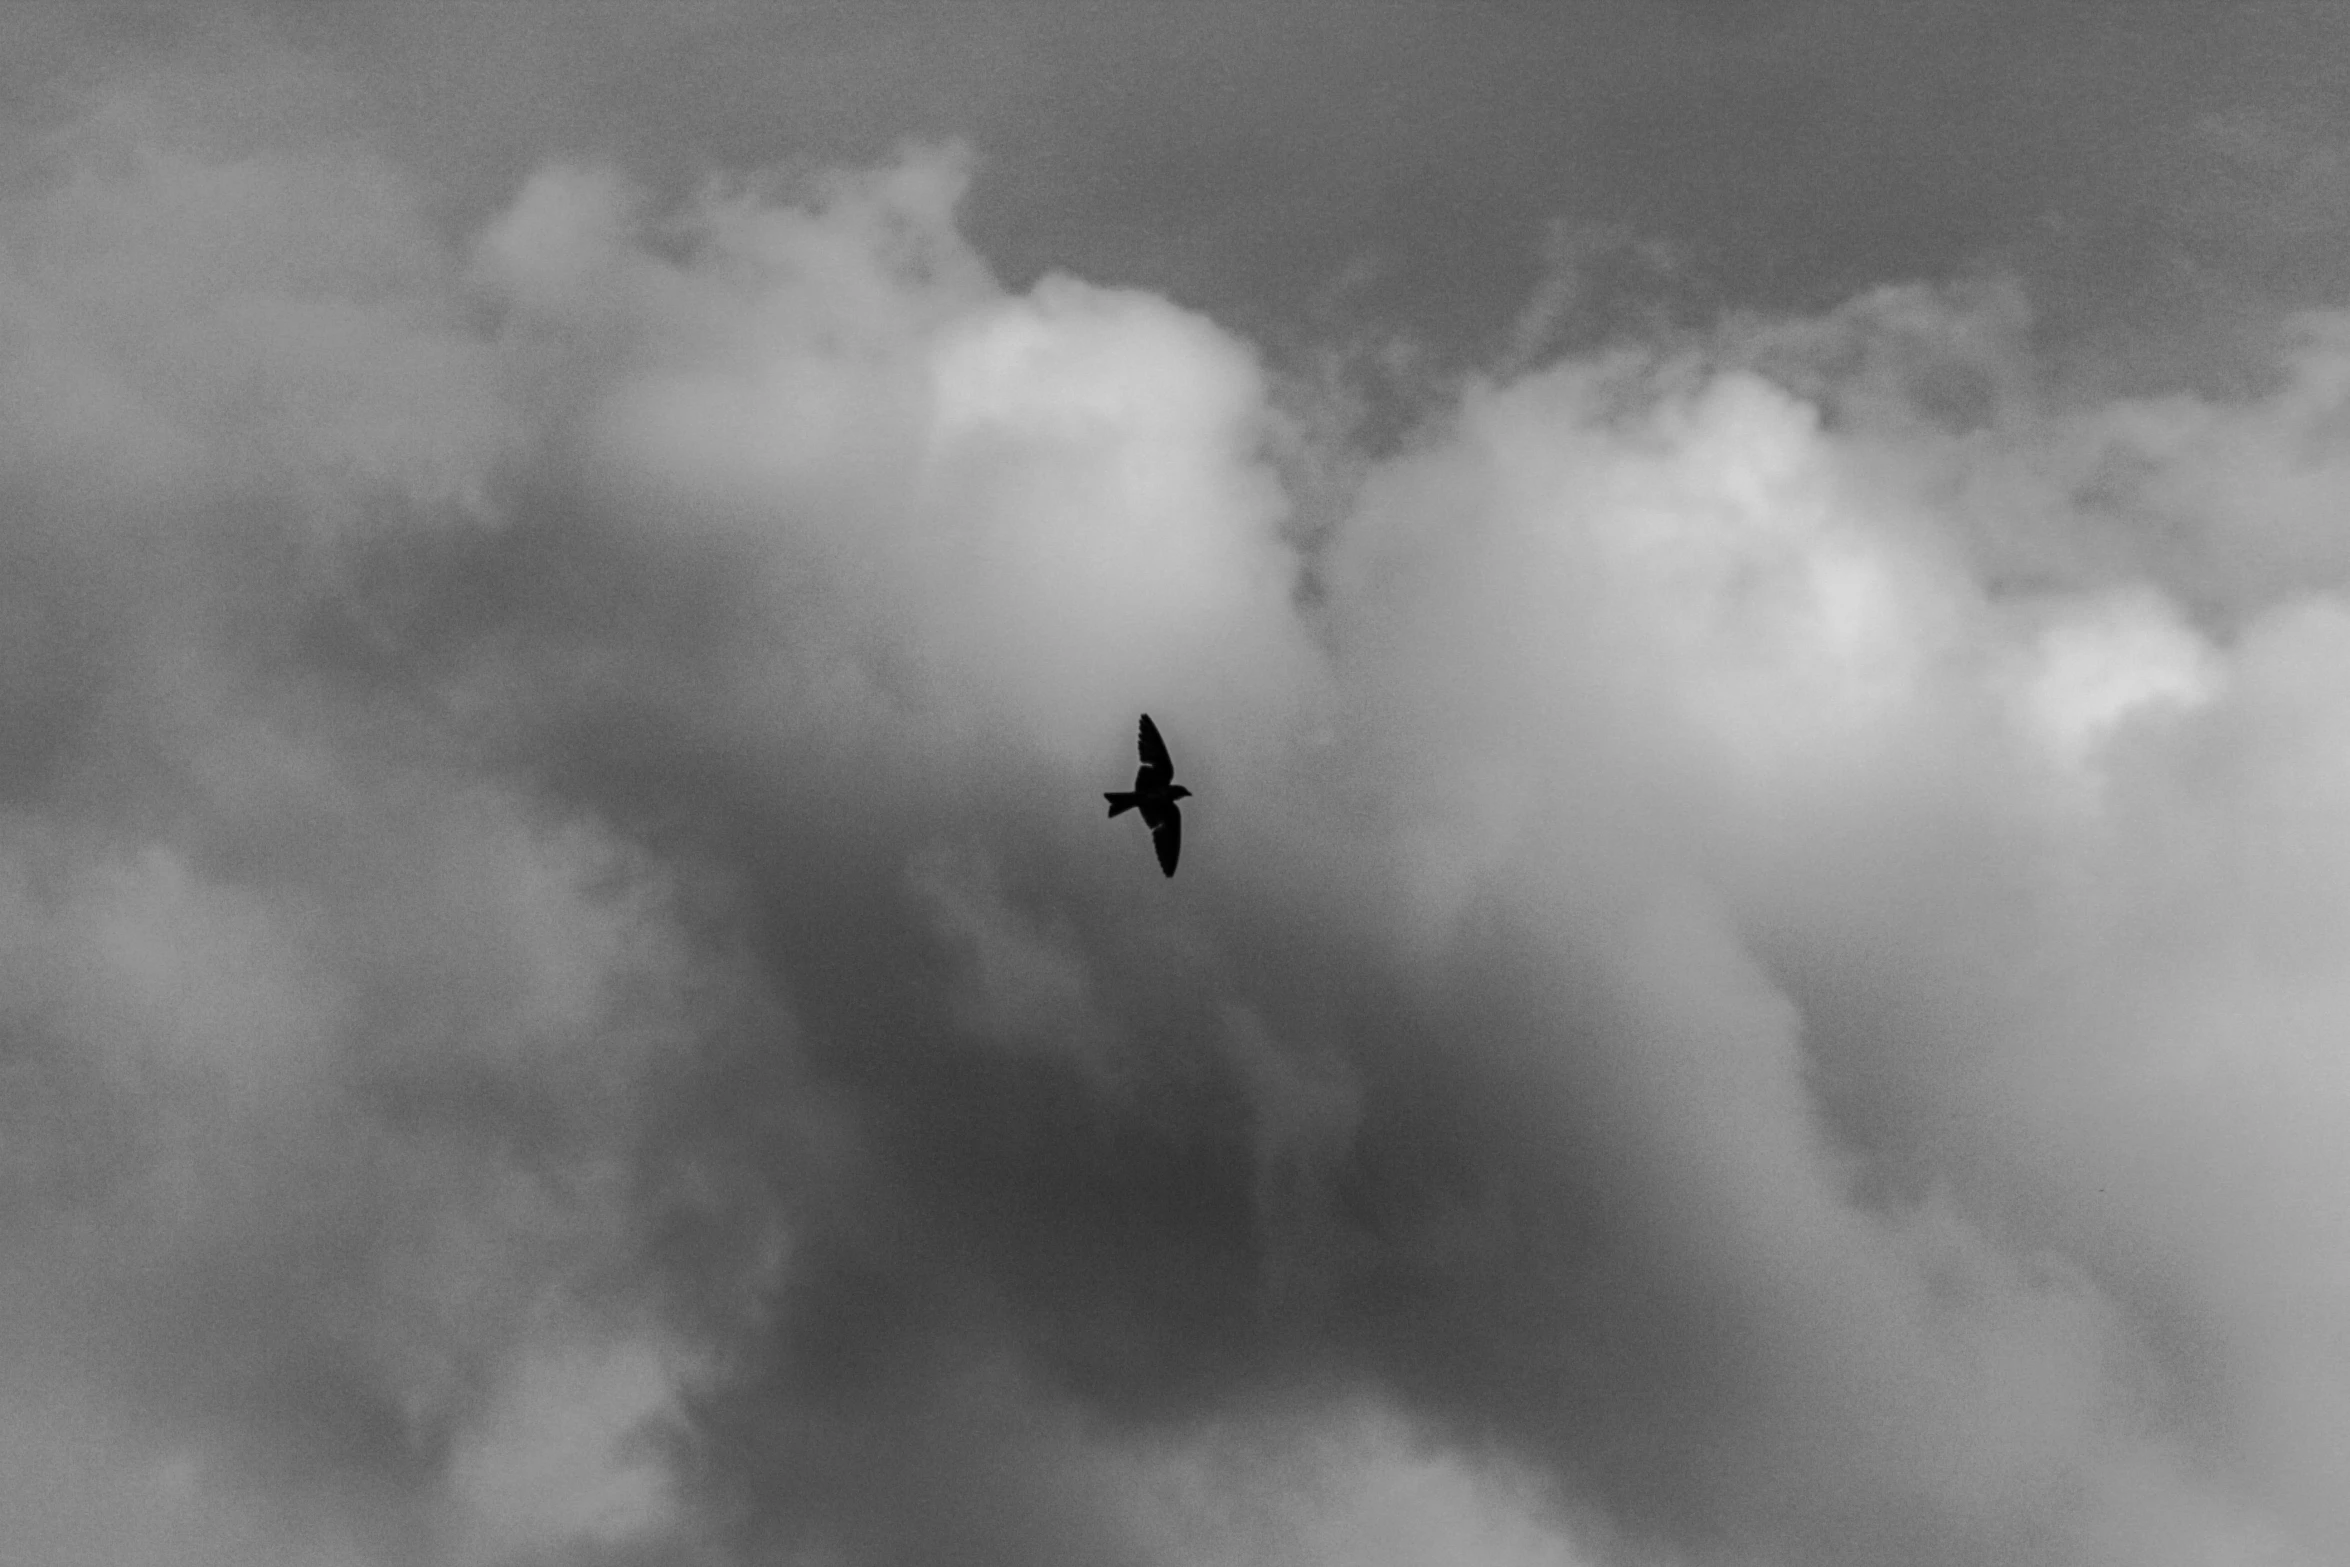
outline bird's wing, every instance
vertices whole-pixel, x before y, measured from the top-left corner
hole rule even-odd
[[[1170,877],[1174,875],[1180,851],[1181,837],[1181,817],[1178,809],[1171,805],[1165,808],[1163,817],[1152,825],[1152,838],[1159,862],[1165,875]]]
[[[1172,779],[1174,770],[1170,755],[1158,730],[1146,712],[1140,718],[1138,750],[1142,765],[1138,775],[1138,788],[1167,785]]]

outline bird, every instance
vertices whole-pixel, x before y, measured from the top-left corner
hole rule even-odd
[[[1173,763],[1163,739],[1149,714],[1140,716],[1138,739],[1140,762],[1133,791],[1105,793],[1111,819],[1129,809],[1139,809],[1143,821],[1149,827],[1159,863],[1169,879],[1175,874],[1181,843],[1181,814],[1176,802],[1191,795],[1190,789],[1173,783]]]

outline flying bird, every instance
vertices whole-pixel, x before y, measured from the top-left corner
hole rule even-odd
[[[1192,794],[1188,788],[1173,783],[1173,764],[1165,743],[1147,712],[1140,717],[1138,746],[1140,762],[1132,792],[1104,792],[1112,819],[1129,808],[1139,809],[1143,821],[1149,828],[1160,865],[1168,878],[1174,876],[1180,850],[1181,816],[1176,802]]]

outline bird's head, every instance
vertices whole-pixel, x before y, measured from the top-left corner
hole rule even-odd
[[[1169,789],[1168,798],[1172,800],[1190,797],[1192,793],[1187,787],[1180,785],[1174,785]]]

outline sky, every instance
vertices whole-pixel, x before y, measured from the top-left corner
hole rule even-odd
[[[2315,1567],[2350,1557],[2350,532],[2350,20],[2317,0],[1596,0],[507,4],[21,2],[0,28],[0,1563],[94,1567]],[[1191,789],[1177,877],[1099,797],[1127,785],[1147,710]]]

